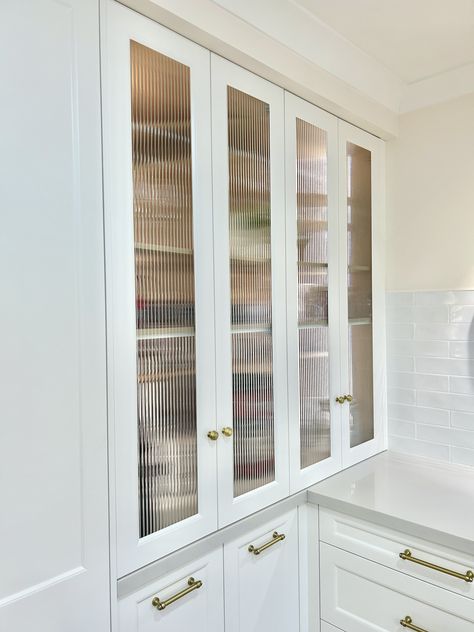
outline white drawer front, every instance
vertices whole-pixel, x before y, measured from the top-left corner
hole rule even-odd
[[[413,624],[429,632],[472,632],[474,628],[474,607],[470,599],[419,580],[328,545],[321,542],[320,550],[321,558],[321,618],[348,632],[401,632],[406,629],[400,625],[400,620],[407,616],[411,617]]]
[[[474,582],[467,582],[463,579],[452,577],[438,570],[425,567],[412,561],[401,559],[399,554],[409,549],[413,557],[464,575],[469,570],[474,571],[474,557],[455,550],[386,528],[343,514],[320,508],[320,540],[402,572],[474,599]]]
[[[223,573],[223,549],[219,549],[200,559],[160,578],[139,591],[120,600],[119,605],[119,632],[154,632],[161,630],[168,632],[183,632],[188,629],[197,632],[222,632],[224,626],[222,577]],[[188,588],[188,581],[190,577],[203,582],[201,587],[188,593],[162,610],[158,610],[151,602],[156,597],[164,601]]]
[[[225,586],[225,632],[299,632],[299,596],[298,529],[297,510],[295,509],[279,518],[243,535],[224,546]],[[249,551],[249,546],[261,547],[272,541],[276,542],[257,555]],[[286,539],[279,541],[273,538],[273,533],[284,534]]]

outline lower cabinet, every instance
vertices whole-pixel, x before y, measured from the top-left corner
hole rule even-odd
[[[293,632],[299,630],[299,574],[298,551],[298,522],[296,510],[282,516],[279,520],[268,523],[235,539],[224,546],[225,588],[225,632]]]
[[[119,599],[119,632],[183,632],[188,629],[197,632],[288,632],[300,632],[300,620],[299,587],[301,582],[298,557],[298,510],[294,509],[275,519],[226,541],[209,553],[159,577],[138,590]]]
[[[119,632],[153,632],[157,629],[168,632],[183,632],[188,629],[197,632],[222,632],[224,628],[223,573],[223,562],[222,552],[220,548],[159,578],[154,582],[129,596],[119,601]]]

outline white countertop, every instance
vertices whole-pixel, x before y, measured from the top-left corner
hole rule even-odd
[[[307,501],[338,511],[423,538],[470,553],[474,553],[474,468],[451,465],[387,451],[341,472],[309,488]]]

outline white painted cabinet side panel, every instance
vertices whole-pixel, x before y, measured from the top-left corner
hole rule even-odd
[[[93,0],[5,0],[0,6],[0,79],[4,92],[0,105],[0,197],[2,201],[2,228],[0,232],[0,270],[2,286],[0,392],[2,423],[0,449],[0,477],[2,488],[0,531],[0,629],[21,632],[82,632],[86,630],[105,632],[109,629],[109,602],[105,318],[101,172],[98,3]]]

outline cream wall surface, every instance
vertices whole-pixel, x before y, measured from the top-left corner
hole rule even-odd
[[[474,288],[474,94],[400,116],[400,137],[387,143],[387,290],[450,290]]]

